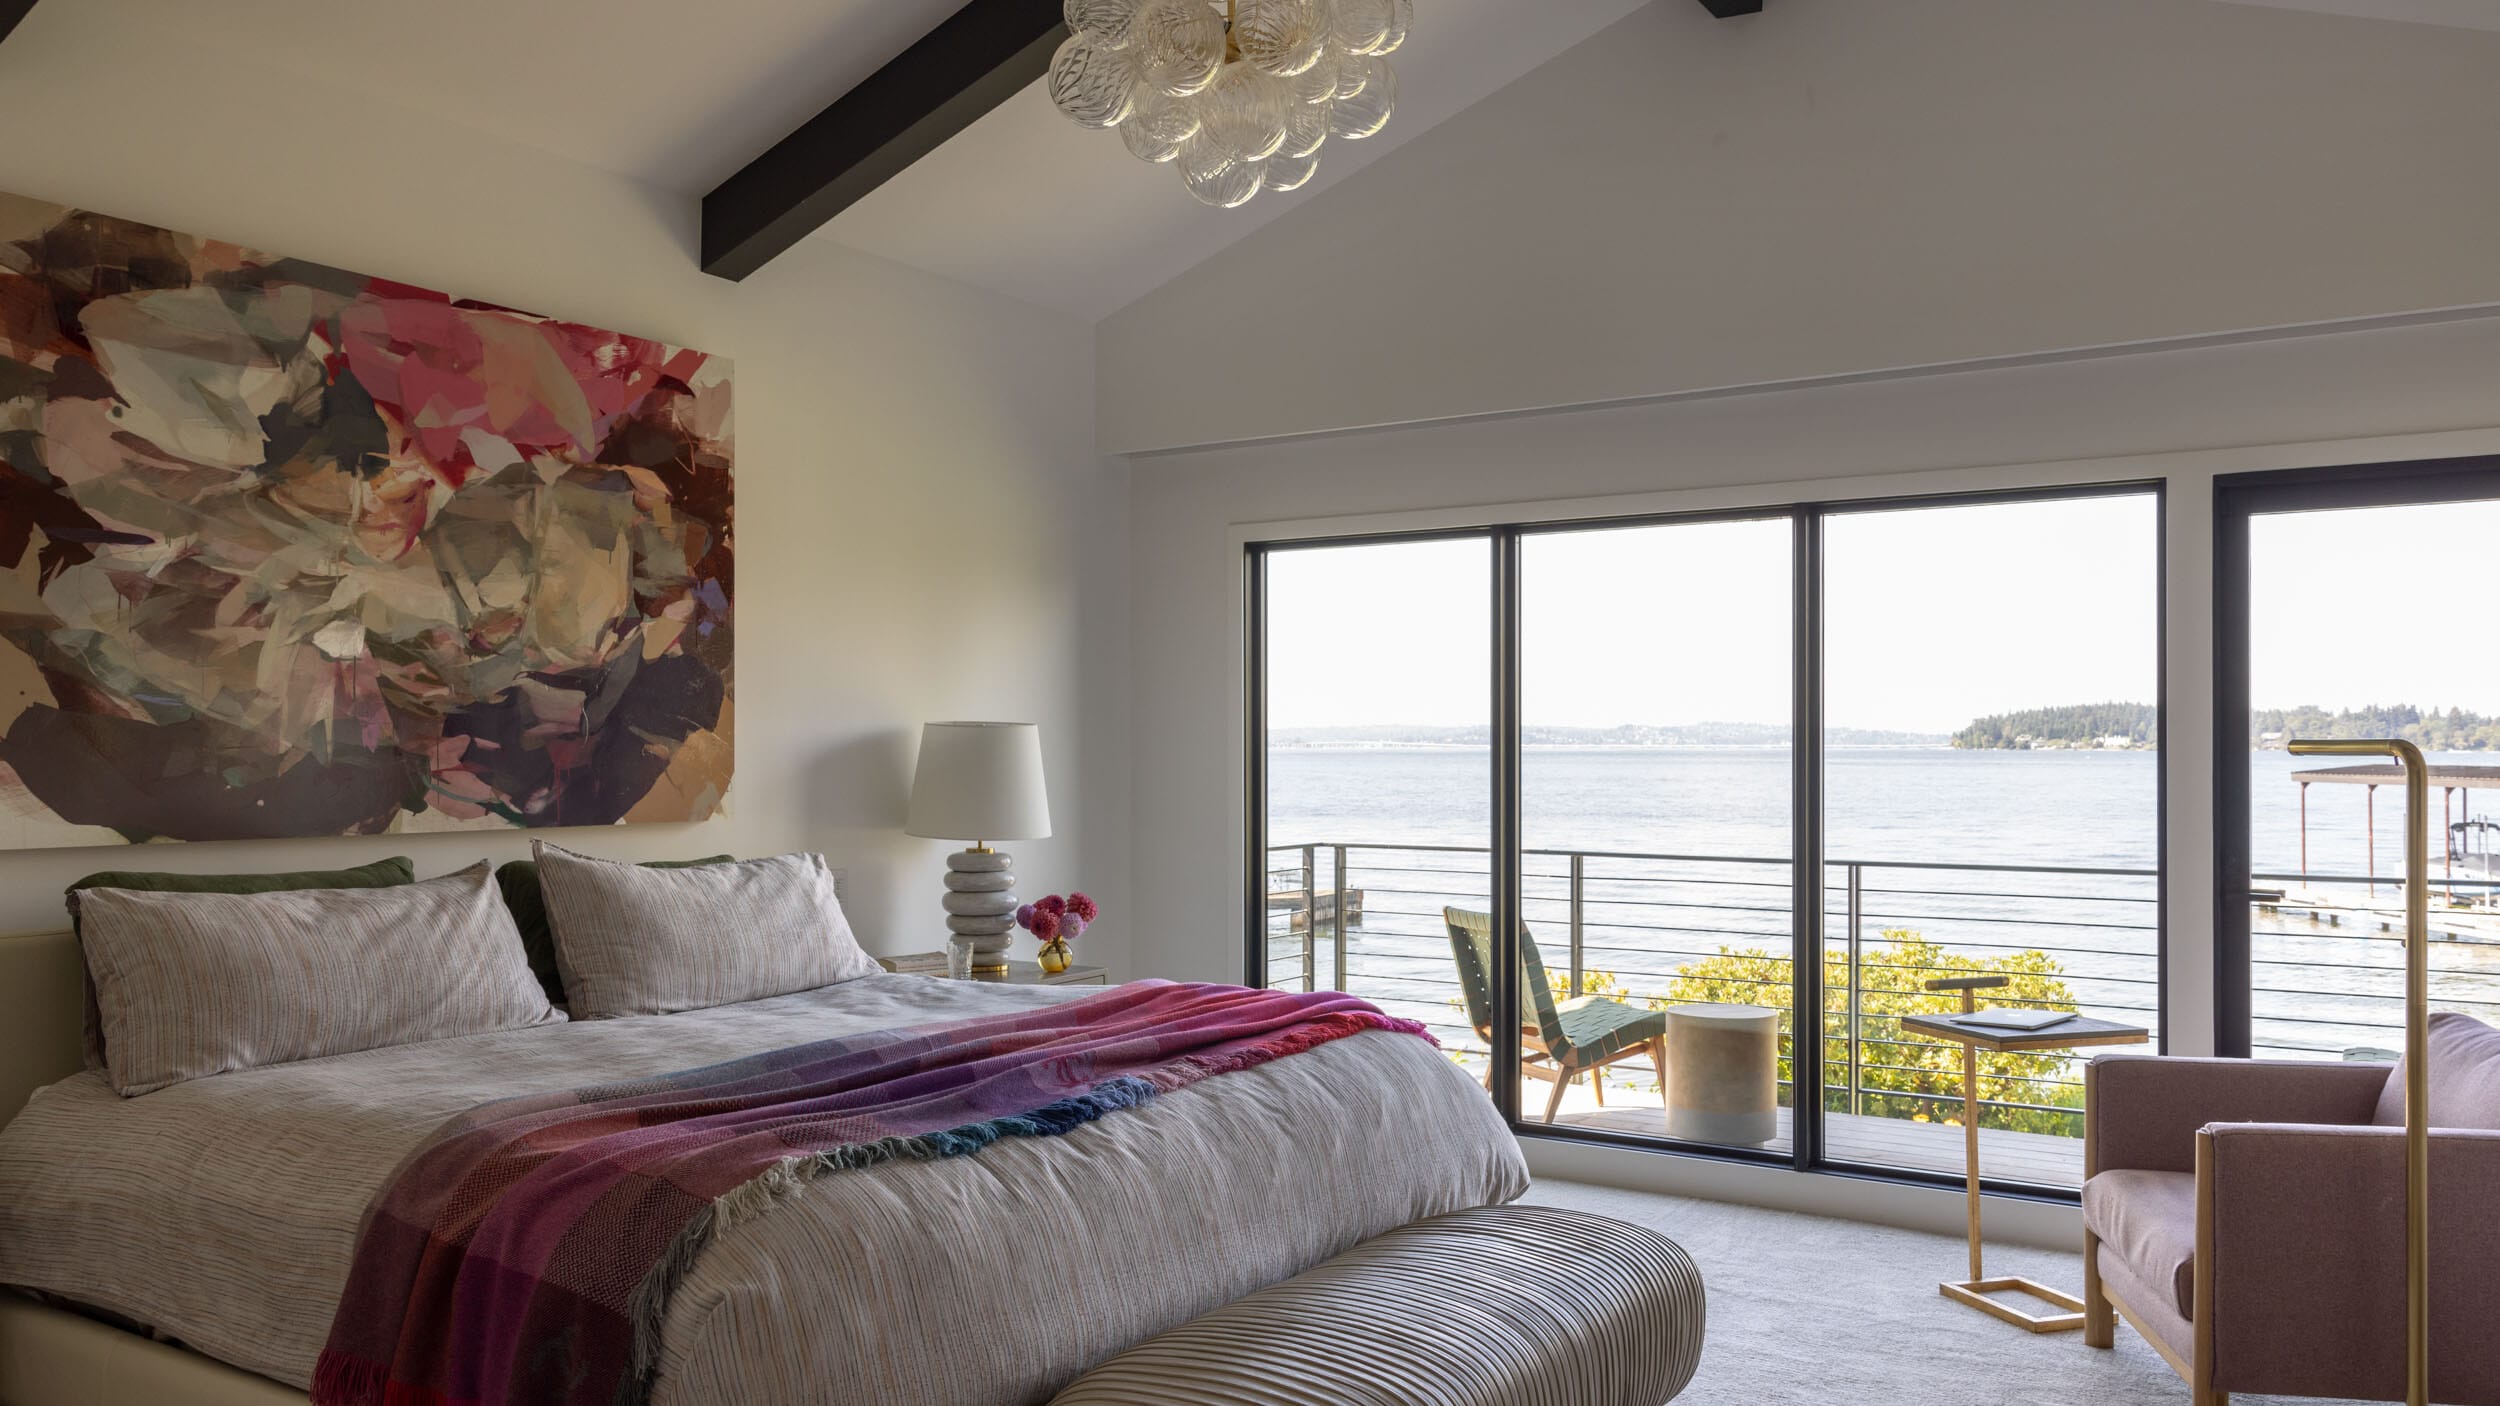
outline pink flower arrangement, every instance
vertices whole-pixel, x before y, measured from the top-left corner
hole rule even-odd
[[[1044,944],[1060,941],[1072,941],[1081,935],[1099,916],[1099,905],[1082,891],[1063,896],[1054,894],[1020,907],[1016,915],[1017,924]]]

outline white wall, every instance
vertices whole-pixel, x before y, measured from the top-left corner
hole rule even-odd
[[[1775,0],[1761,16],[1720,22],[1687,0],[1661,0],[1565,53],[1102,324],[1102,442],[1122,453],[1635,397],[2498,301],[2500,34],[2188,0]]]
[[[919,722],[932,717],[1013,717],[1042,723],[1058,838],[1014,845],[1029,890],[1092,886],[1112,916],[1085,944],[1094,959],[1125,957],[1125,470],[1094,454],[1092,332],[1083,323],[810,240],[740,286],[697,271],[693,203],[520,148],[428,111],[421,75],[309,73],[200,58],[172,25],[117,27],[111,6],[44,5],[0,52],[0,188],[730,355],[737,369],[737,772],[730,816],[704,825],[562,833],[560,841],[621,858],[819,848],[847,872],[853,918],[872,951],[924,950],[943,939],[936,899],[945,845],[899,833]],[[527,852],[516,833],[0,853],[0,930],[60,925],[62,885],[104,866],[225,870],[337,865],[408,852],[426,874]]]
[[[1133,490],[1136,964],[1143,973],[1204,979],[1240,979],[1243,850],[1241,544],[1272,537],[1784,503],[1825,498],[2162,478],[2167,485],[2169,1028],[2173,1053],[2211,1050],[2211,478],[2220,473],[2500,451],[2500,316],[2393,321],[2379,327],[1785,389],[1257,444],[1138,459]],[[1778,1173],[1638,1155],[1542,1151],[1547,1169],[1705,1194],[1811,1206],[1951,1230],[1959,1208],[1931,1194],[1824,1180],[1796,1190]],[[2009,1229],[2066,1236],[2064,1222],[2021,1212]]]

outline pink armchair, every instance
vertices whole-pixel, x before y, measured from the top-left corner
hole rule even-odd
[[[2189,1382],[2193,1406],[2221,1406],[2232,1392],[2402,1400],[2405,1391],[2404,1158],[2401,1100],[2386,1064],[2103,1057],[2088,1066],[2084,1196],[2087,1344],[2112,1346],[2115,1309]],[[2431,1044],[2431,1382],[2435,1401],[2500,1406],[2500,1139],[2500,1034],[2462,1016],[2434,1016]]]

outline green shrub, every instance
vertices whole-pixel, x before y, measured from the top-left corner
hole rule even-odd
[[[1952,955],[1910,929],[1886,929],[1879,943],[1862,949],[1859,990],[1861,1113],[1957,1125],[1962,1121],[1961,1045],[1904,1036],[1898,1023],[1902,1015],[1951,1013],[1959,1008],[1959,993],[1924,991],[1923,982],[1948,976],[2006,975],[2010,985],[1980,993],[1983,1004],[2038,1006],[2071,1011],[2077,1007],[2057,961],[2035,949],[1982,959]],[[2081,1134],[2082,1093],[2072,1057],[2058,1052],[1982,1053],[1978,1054],[1982,1098],[2002,1103],[1982,1106],[1981,1126],[2069,1136]],[[1774,1006],[1786,1013],[1793,1004],[1790,958],[1759,949],[1722,947],[1717,955],[1681,967],[1664,1003],[1731,1002]],[[1846,950],[1827,953],[1824,987],[1825,1109],[1849,1112],[1848,1071],[1849,1003]],[[1794,1072],[1784,1052],[1780,1077],[1787,1082]]]

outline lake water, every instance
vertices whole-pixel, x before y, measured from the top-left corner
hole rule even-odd
[[[2001,866],[2152,871],[2158,861],[2158,756],[2152,752],[1968,751],[1945,748],[1834,748],[1826,754],[1827,854],[1832,863],[1827,932],[1842,942],[1853,910],[1864,941],[1904,927],[1965,956],[2048,951],[2085,1010],[2150,1026],[2158,1022],[2157,887],[2150,875],[2085,875],[1906,866]],[[1569,858],[1540,849],[1684,857],[1675,860],[1583,859],[1584,966],[1613,973],[1635,994],[1663,993],[1680,967],[1729,947],[1787,951],[1790,758],[1785,748],[1528,748],[1522,758],[1527,917],[1550,966],[1567,964]],[[1364,920],[1349,942],[1347,985],[1465,1039],[1439,908],[1486,905],[1489,756],[1479,748],[1285,747],[1270,752],[1270,843],[1350,846],[1346,887],[1363,891]],[[2262,1053],[2335,1053],[2400,1044],[2401,947],[2374,922],[2260,912],[2255,947],[2256,1039]],[[2301,867],[2299,789],[2291,774],[2331,763],[2267,751],[2253,755],[2253,847],[2260,874],[2297,874]],[[2452,937],[2492,936],[2495,942],[2445,941],[2434,952],[2437,1003],[2489,1016],[2500,1012],[2500,921],[2456,919]],[[2311,788],[2308,861],[2313,875],[2363,873],[2369,836],[2362,788]],[[2402,790],[2381,788],[2377,810],[2377,872],[2402,873]],[[1302,952],[1289,915],[1279,919],[1271,964],[1290,975]],[[1271,890],[1298,887],[1299,853],[1285,852]],[[2311,885],[2340,904],[2369,903],[2363,886]],[[1333,979],[1333,955],[1324,939],[1313,950],[1320,984]],[[1322,892],[1333,887],[1332,848],[1314,852]],[[2500,816],[2500,796],[2474,798],[2474,814]],[[2391,909],[2401,900],[2391,882],[2374,901]],[[2178,912],[2172,923],[2203,927],[2202,914]],[[1860,898],[1847,903],[1853,864]],[[2439,760],[2489,762],[2473,753]]]

